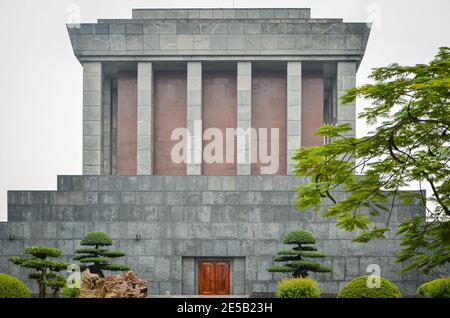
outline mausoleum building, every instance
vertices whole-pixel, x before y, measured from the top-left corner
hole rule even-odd
[[[139,276],[149,281],[151,294],[245,294],[273,291],[280,276],[265,270],[273,264],[273,257],[280,248],[282,236],[293,229],[307,229],[318,238],[317,248],[331,257],[323,262],[333,269],[332,273],[314,275],[324,292],[336,293],[347,280],[367,274],[368,264],[379,264],[382,275],[396,283],[404,293],[414,293],[421,279],[417,272],[401,273],[395,260],[400,248],[398,239],[391,233],[389,238],[360,245],[351,242],[352,235],[337,229],[335,222],[310,211],[299,212],[293,204],[295,186],[306,180],[292,176],[294,164],[290,156],[298,147],[319,145],[327,141],[315,135],[315,130],[322,124],[348,123],[355,127],[355,104],[340,104],[339,97],[348,89],[355,86],[356,73],[363,58],[371,25],[334,19],[312,19],[310,9],[133,9],[132,19],[100,19],[95,23],[66,26],[74,52],[83,69],[83,170],[80,176],[58,176],[57,191],[8,191],[8,222],[0,225],[0,271],[14,274],[26,280],[25,272],[8,262],[8,256],[21,254],[26,245],[46,245],[60,247],[65,259],[70,261],[84,234],[90,231],[103,231],[113,239],[116,247],[128,255],[122,260]],[[395,202],[390,225],[394,229],[405,216],[426,215],[423,207]],[[324,201],[321,208],[325,209],[329,202]]]

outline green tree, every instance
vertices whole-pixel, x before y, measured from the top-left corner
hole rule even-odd
[[[295,175],[309,177],[309,183],[296,187],[297,197],[296,204],[301,209],[317,206],[325,197],[333,203],[322,215],[337,219],[337,226],[348,231],[361,230],[353,239],[357,242],[367,242],[375,238],[384,238],[388,230],[394,199],[400,199],[407,203],[417,201],[426,207],[426,199],[434,203],[435,208],[429,209],[430,221],[425,223],[422,217],[406,218],[398,228],[397,234],[402,238],[402,250],[398,257],[398,262],[407,262],[402,271],[417,268],[426,273],[436,266],[444,265],[450,261],[450,183],[450,48],[442,48],[431,62],[425,65],[405,66],[394,64],[374,70],[371,76],[373,83],[348,90],[341,100],[344,104],[354,102],[358,96],[373,101],[371,106],[358,115],[370,125],[374,125],[374,130],[363,138],[347,137],[345,133],[351,129],[348,124],[324,125],[319,128],[317,134],[328,138],[331,142],[317,147],[301,148],[292,156],[296,163]],[[431,189],[431,196],[426,198],[423,191],[412,192],[402,192],[398,189],[415,181],[421,188],[428,183]],[[381,227],[374,226],[372,218],[386,212],[387,223]],[[346,198],[338,200],[335,195],[336,191],[346,191]]]
[[[112,264],[110,258],[116,258],[125,256],[125,253],[119,251],[106,249],[104,247],[112,245],[112,241],[107,234],[100,232],[90,232],[85,235],[80,244],[84,246],[89,246],[89,247],[76,250],[75,253],[74,259],[82,263],[81,269],[83,270],[87,268],[93,273],[97,274],[101,277],[104,277],[102,270],[117,271],[125,271],[130,270],[128,266],[120,264]]]
[[[61,281],[65,278],[57,273],[67,268],[68,264],[66,263],[49,260],[48,257],[55,258],[61,256],[61,251],[57,248],[53,248],[45,246],[31,246],[25,248],[25,256],[13,256],[9,258],[10,262],[21,267],[34,270],[35,271],[29,274],[29,279],[34,280],[38,283],[39,297],[45,298],[47,294],[47,287],[55,288],[55,281],[57,280]]]
[[[316,248],[310,245],[317,243],[315,237],[307,231],[303,230],[297,230],[289,233],[283,238],[282,243],[297,245],[291,249],[284,249],[278,252],[277,257],[273,258],[275,262],[284,262],[284,265],[280,265],[272,266],[267,269],[269,272],[288,273],[292,273],[292,277],[297,278],[303,278],[308,277],[308,272],[331,272],[331,269],[317,262],[310,260],[305,260],[305,258],[324,258],[327,256],[318,252]]]

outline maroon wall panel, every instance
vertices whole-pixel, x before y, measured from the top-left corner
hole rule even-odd
[[[179,141],[172,141],[171,136],[173,129],[181,127],[186,127],[187,113],[186,100],[187,102],[187,88],[186,71],[154,71],[154,141],[153,164],[153,173],[160,175],[186,175],[186,163],[174,163],[171,157],[172,147]]]
[[[117,175],[136,175],[137,165],[137,77],[135,72],[120,72],[118,78],[118,101],[117,130]]]
[[[316,130],[323,124],[323,75],[322,71],[303,71],[302,78],[302,103],[301,126],[301,145],[307,147],[322,145],[324,140],[323,137],[317,136],[315,134]]]
[[[202,172],[205,175],[236,175],[236,145],[233,141],[234,153],[234,163],[226,163],[225,159],[226,151],[226,128],[236,128],[237,94],[237,75],[235,71],[207,71],[203,72],[202,89],[202,111],[203,131],[209,128],[217,128],[222,131],[223,141],[223,163],[206,163],[203,159]],[[212,141],[204,141],[203,144],[204,147]]]
[[[270,128],[279,128],[279,169],[275,174],[286,175],[286,141],[287,97],[287,76],[285,71],[279,71],[269,70],[267,71],[255,71],[252,75],[252,127],[257,129],[262,128],[268,128],[268,136],[270,140]],[[258,162],[252,165],[252,175],[257,175],[261,174],[260,169],[261,164],[258,157]],[[269,142],[267,147],[269,154],[271,147]]]

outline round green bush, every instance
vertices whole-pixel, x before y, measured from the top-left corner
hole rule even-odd
[[[447,278],[440,278],[427,282],[423,284],[418,288],[417,292],[421,295],[428,298],[450,298],[450,277],[445,277]]]
[[[80,294],[80,288],[72,287],[73,288],[65,287],[61,289],[61,294],[63,298],[79,298]]]
[[[31,296],[29,291],[27,287],[23,282],[16,278],[12,276],[5,274],[0,274],[0,298],[30,298]]]
[[[277,298],[320,298],[320,289],[317,284],[317,282],[310,278],[288,278],[280,281],[277,286],[277,290],[275,294]]]
[[[347,283],[340,291],[337,296],[339,298],[401,298],[401,294],[398,288],[391,282],[385,278],[381,277],[381,286],[378,288],[369,288],[367,285],[367,280],[369,276],[363,276],[354,279]]]

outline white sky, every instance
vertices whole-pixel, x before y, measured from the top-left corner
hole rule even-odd
[[[74,5],[80,8],[81,22],[95,22],[97,18],[131,18],[131,8],[222,7],[264,7],[292,7],[311,8],[313,18],[342,18],[347,22],[375,21],[364,58],[359,70],[357,80],[358,84],[365,83],[372,68],[395,62],[406,64],[426,63],[435,55],[439,46],[450,46],[450,0],[413,1],[401,0],[276,0],[260,0],[256,1],[232,0],[164,0],[131,1],[115,0],[80,0],[76,1],[58,0],[1,0],[0,5],[0,220],[6,220],[6,190],[56,190],[56,174],[81,174],[82,124],[82,68],[73,54],[65,24]],[[358,137],[368,130],[364,122],[357,122]],[[365,104],[359,100],[358,111]]]

